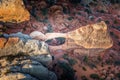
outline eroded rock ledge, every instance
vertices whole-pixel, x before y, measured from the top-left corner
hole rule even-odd
[[[29,54],[27,55],[38,55],[45,54],[49,54],[49,52],[47,44],[46,44],[43,42],[41,42],[37,40],[32,40],[31,37],[28,36],[21,33],[16,33],[18,34],[13,34],[9,35],[5,34],[7,35],[4,34],[4,36],[3,34],[4,38],[0,38],[1,40],[1,44],[2,42],[0,50],[1,52],[0,51],[0,56],[6,55],[4,56],[11,55],[13,54],[13,55],[20,52],[27,53]]]
[[[29,36],[20,32],[17,33],[8,35],[9,34],[5,34],[1,35],[0,40],[0,68],[1,66],[0,75],[0,80],[57,80],[56,74],[51,71],[48,70],[48,66],[52,61],[52,57],[49,51],[48,46],[48,45],[43,42],[38,40],[34,40]]]

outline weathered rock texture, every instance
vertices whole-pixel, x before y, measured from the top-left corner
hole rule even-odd
[[[113,42],[110,36],[108,31],[107,26],[105,23],[105,22],[102,21],[102,22],[94,24],[92,24],[81,27],[80,28],[70,32],[66,33],[49,33],[45,34],[45,36],[46,40],[58,37],[62,37],[66,38],[66,42],[62,45],[58,46],[49,46],[50,48],[54,50],[61,49],[67,50],[68,49],[74,49],[75,52],[84,53],[82,54],[89,53],[98,53],[105,50],[106,49],[110,48],[111,46],[112,48]],[[31,35],[33,34],[32,32]],[[41,38],[40,36],[39,38]]]
[[[19,32],[15,34],[9,34],[11,35],[4,34],[2,38],[0,38],[0,57],[5,56],[14,55],[18,55],[22,53],[24,55],[32,56],[30,57],[33,58],[41,62],[45,63],[49,61],[52,61],[52,56],[50,54],[48,47],[48,45],[41,41],[37,40],[32,40],[30,37],[30,36],[23,34]]]
[[[113,43],[108,31],[107,26],[105,23],[106,22],[101,21],[103,22],[98,23],[85,26],[81,27],[80,28],[70,32],[66,33],[47,33],[46,36],[47,39],[51,39],[57,37],[66,37],[64,38],[69,39],[74,40],[70,42],[69,41],[68,47],[70,43],[72,43],[76,44],[85,48],[106,48],[104,49],[110,48],[113,44]]]
[[[7,40],[4,38],[0,38],[0,48],[3,48],[5,43]]]
[[[26,55],[38,55],[45,54],[49,54],[49,51],[46,49],[48,49],[46,44],[44,42],[40,42],[36,40],[29,40],[25,43],[21,40],[18,41],[18,38],[11,37],[10,39],[9,37],[7,44],[6,42],[5,47],[0,49],[0,56],[14,55],[22,52],[27,54],[24,55],[28,54]],[[0,44],[2,45],[1,42]]]
[[[31,37],[25,34],[19,32],[15,34],[9,34],[11,35],[5,34],[1,35],[0,42],[0,68],[1,66],[0,73],[0,80],[57,80],[56,74],[52,72],[47,69],[48,65],[52,62],[52,57],[49,51],[48,46],[48,45],[41,41],[32,39]]]
[[[18,56],[20,57],[14,57],[16,58],[11,57],[11,59],[13,59],[10,63],[9,65],[9,61],[11,60],[6,61],[8,60],[5,60],[3,61],[7,63],[3,63],[5,64],[1,66],[3,67],[3,66],[5,67],[0,70],[0,80],[57,80],[57,78],[55,74],[56,73],[52,73],[54,72],[48,70],[47,67],[45,67],[39,62],[35,60],[29,59],[26,57]],[[3,64],[1,61],[0,64]],[[19,60],[19,61],[17,60],[18,58]]]
[[[112,47],[113,44],[112,39],[111,39],[109,34],[107,30],[107,24],[106,26],[105,22],[102,22],[98,23],[90,25],[84,26],[74,31],[72,31],[68,33],[67,32],[67,37],[73,40],[74,40],[74,42],[78,45],[83,46],[85,48],[105,48],[106,49]]]
[[[7,22],[20,22],[25,21],[30,19],[30,15],[28,11],[26,10],[22,0],[0,0],[0,21]]]
[[[16,73],[10,73],[12,74],[7,74],[7,75],[0,78],[0,80],[39,80],[35,78],[30,76],[29,74]]]

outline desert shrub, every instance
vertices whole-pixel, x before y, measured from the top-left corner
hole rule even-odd
[[[110,0],[110,1],[112,4],[119,3],[120,3],[120,0]]]
[[[104,22],[107,24],[111,23],[107,20]]]
[[[81,0],[69,0],[70,2],[76,4],[81,2]]]
[[[88,70],[84,67],[81,68],[85,71],[86,71]]]
[[[46,16],[48,13],[48,9],[47,8],[43,8],[42,10],[41,8],[42,14],[42,15]]]
[[[72,66],[78,62],[74,59],[70,57],[66,54],[62,56],[64,57],[63,58],[67,60],[71,66]]]
[[[119,47],[120,46],[120,42],[118,42]]]
[[[95,79],[99,79],[99,75],[97,74],[92,74],[91,73],[90,78]]]
[[[84,75],[85,76],[81,76],[81,80],[88,80],[86,76]]]
[[[117,73],[116,76],[117,77],[120,79],[120,73]]]
[[[110,35],[113,36],[115,34],[112,32],[110,32]]]
[[[75,80],[75,71],[68,63],[62,62],[58,62],[59,67],[63,69],[63,74],[61,75],[61,79],[59,80]]]
[[[46,0],[46,2],[50,5],[54,5],[58,0]]]
[[[74,19],[74,17],[68,17],[67,19],[70,21]]]
[[[46,27],[48,28],[47,31],[48,32],[53,32],[52,25],[50,24]]]
[[[88,61],[88,56],[84,56],[84,57],[83,61],[87,63]]]
[[[120,61],[118,60],[114,62],[114,64],[120,66]]]
[[[62,5],[63,9],[63,12],[66,14],[70,14],[70,9],[63,6]]]

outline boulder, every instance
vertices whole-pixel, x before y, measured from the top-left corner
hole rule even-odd
[[[15,22],[19,23],[30,19],[30,15],[28,11],[26,10],[22,0],[0,0],[0,21],[6,22],[10,22],[17,23]]]
[[[36,39],[45,40],[46,38],[44,34],[38,31],[34,31],[30,33],[30,35],[31,37]]]
[[[57,80],[57,79],[56,75],[52,72],[50,71],[46,68],[40,64],[34,65],[36,64],[32,65],[34,64],[27,64],[23,65],[22,69],[23,73],[27,73],[31,75],[36,77],[37,79],[42,80]]]
[[[45,1],[41,1],[37,6],[41,7],[39,8],[42,9],[43,9],[47,7],[47,3]]]

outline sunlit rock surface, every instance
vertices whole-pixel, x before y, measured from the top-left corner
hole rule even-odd
[[[113,43],[111,38],[107,29],[107,24],[106,26],[105,22],[101,22],[99,23],[93,24],[81,27],[80,28],[70,32],[66,33],[47,33],[46,36],[47,39],[51,39],[57,37],[65,37],[67,39],[71,39],[74,41],[71,41],[72,45],[73,43],[84,47],[85,48],[107,48],[105,49],[112,47]],[[70,43],[67,45],[69,46]]]
[[[49,33],[45,34],[45,35],[47,39],[45,40],[47,40],[58,37],[62,37],[66,38],[66,42],[62,45],[58,46],[50,46],[50,48],[54,50],[63,49],[65,50],[74,49],[75,53],[85,54],[88,53],[86,54],[93,53],[91,54],[95,53],[99,53],[107,49],[112,47],[113,43],[113,42],[110,36],[108,31],[107,26],[104,21],[101,22],[93,24],[90,24],[79,28],[70,32],[66,33]]]
[[[108,31],[107,26],[105,23],[106,22],[99,22],[101,23],[92,24],[81,27],[80,28],[70,32],[66,33],[49,33],[45,34],[47,39],[51,39],[57,37],[65,37],[66,39],[70,39],[73,41],[69,42],[70,43],[66,46],[69,46],[69,44],[73,44],[73,43],[88,49],[91,48],[104,48],[106,49],[112,47],[113,43]]]
[[[32,38],[44,40],[46,39],[46,36],[42,33],[38,31],[34,31],[30,33],[30,35]]]
[[[54,69],[55,73],[57,74],[58,80],[81,80],[86,79],[91,80],[90,76],[95,73],[97,75],[102,79],[106,80],[111,78],[112,79],[119,80],[119,76],[116,75],[120,72],[119,62],[120,64],[120,58],[119,54],[120,50],[120,39],[119,35],[120,29],[119,27],[120,23],[120,18],[119,13],[120,7],[116,7],[116,4],[114,5],[110,3],[109,4],[109,0],[104,1],[102,5],[101,4],[103,0],[96,0],[98,1],[92,0],[88,0],[90,1],[94,1],[98,3],[93,3],[86,7],[80,4],[73,4],[73,5],[70,3],[65,1],[71,1],[75,2],[80,0],[58,0],[56,1],[58,2],[54,4],[63,7],[63,11],[58,10],[50,14],[48,12],[49,8],[55,5],[53,4],[47,4],[47,8],[46,6],[43,2],[43,0],[23,0],[26,2],[26,6],[28,10],[32,13],[32,17],[34,17],[29,21],[19,25],[10,25],[3,29],[0,27],[3,31],[5,33],[12,33],[16,32],[21,31],[28,34],[32,32],[33,31],[39,31],[43,33],[50,32],[58,32],[63,33],[71,31],[78,29],[82,26],[84,26],[90,24],[95,23],[102,20],[105,21],[109,29],[110,33],[111,36],[114,43],[113,47],[109,49],[102,49],[103,52],[101,52],[106,54],[100,58],[101,57],[93,57],[81,56],[78,54],[74,54],[73,51],[76,52],[84,54],[87,53],[93,54],[94,53],[98,53],[100,49],[89,49],[81,47],[80,49],[80,45],[75,45],[75,44],[74,40],[70,39],[72,41],[66,41],[69,39],[65,41],[70,42],[68,47],[67,45],[68,50],[66,49],[69,52],[64,52],[64,50],[62,50],[52,51],[55,53],[53,54],[55,61],[55,63],[53,62],[54,65],[52,69]],[[0,74],[5,72],[4,68],[5,68],[14,63],[18,60],[17,65],[23,64],[20,62],[21,58],[15,58],[14,62],[11,61],[12,57],[11,56],[7,56],[7,57],[0,59],[0,65],[1,69],[0,70]],[[68,66],[72,64],[77,60],[75,59],[78,59],[76,64],[74,64],[74,70],[71,70]],[[55,44],[59,40],[55,40],[59,38],[54,38],[56,39],[52,39],[51,43],[54,42]],[[59,48],[59,49],[63,49],[66,47],[61,47],[63,48]],[[5,63],[4,59],[8,60]],[[63,62],[69,63],[67,64],[62,63]],[[48,0],[51,1],[55,1],[57,0]],[[70,49],[70,45],[72,49],[71,51]],[[51,40],[47,40],[46,43],[47,41],[49,42]],[[58,66],[56,67],[56,62]],[[41,39],[42,33],[41,36],[39,35]],[[54,44],[49,44],[49,45],[53,45]],[[60,66],[60,68],[56,68]],[[86,5],[89,4],[88,2]],[[82,1],[86,1],[84,0],[82,0]],[[58,45],[60,45],[59,42]],[[59,62],[61,61],[61,64]],[[74,75],[75,72],[75,77]]]
[[[10,73],[12,74],[7,74],[7,75],[0,78],[0,80],[39,80],[33,77],[28,74],[16,73]]]
[[[39,63],[40,64],[34,64],[36,63],[32,64],[27,64],[23,65],[22,70],[24,73],[29,73],[31,75],[36,77],[37,79],[42,80],[42,79],[45,80],[57,80],[56,75],[52,72],[51,72],[46,68]]]
[[[22,0],[0,0],[0,21],[7,22],[11,22],[16,23],[17,21],[17,23],[25,21],[30,19],[30,15],[28,11],[26,10]]]
[[[57,80],[57,78],[55,74],[56,73],[52,73],[54,72],[48,70],[47,67],[44,66],[39,62],[35,60],[29,59],[28,59],[27,55],[26,57],[20,56],[19,57],[15,56],[17,57],[12,58],[14,57],[11,57],[12,60],[10,64],[9,63],[10,59],[8,62],[4,63],[4,68],[1,69],[0,72],[1,70],[0,75],[0,80]],[[18,62],[17,59],[20,59]],[[7,60],[4,60],[4,62],[7,61]],[[2,65],[3,63],[0,62]],[[3,58],[5,59],[5,57]]]
[[[3,48],[5,43],[7,40],[4,38],[0,38],[0,48]]]
[[[2,38],[0,38],[0,57],[5,56],[12,55],[16,55],[20,53],[23,53],[23,55],[28,55],[35,59],[37,59],[39,61],[43,61],[47,62],[46,59],[49,61],[51,61],[52,58],[51,57],[49,52],[48,45],[41,41],[37,40],[32,40],[30,36],[20,33],[15,33],[17,34],[9,34],[11,35],[4,34]],[[45,56],[40,57],[40,55],[49,55],[45,57]]]
[[[48,66],[52,61],[53,60],[48,48],[48,45],[44,42],[37,40],[32,39],[31,37],[27,35],[20,32],[17,33],[9,34],[10,35],[6,34],[0,35],[0,67],[4,67],[0,69],[0,80],[57,80],[57,77],[55,73],[47,69]]]
[[[38,60],[36,61],[40,62],[45,65],[50,64],[48,63],[52,62],[52,55],[50,54],[48,46],[45,42],[37,40],[32,39],[31,37],[25,34],[23,34],[21,32],[15,33],[9,35],[7,34],[3,34],[0,39],[0,57],[9,56],[13,55],[11,56],[21,55],[26,56],[26,55],[33,59]]]
[[[71,39],[75,41],[74,42],[78,45],[83,46],[85,48],[105,48],[106,49],[112,47],[113,43],[108,31],[107,30],[107,24],[106,26],[105,22],[102,22],[98,23],[85,26],[82,27],[74,31],[69,32],[67,36],[69,36],[67,37]]]

